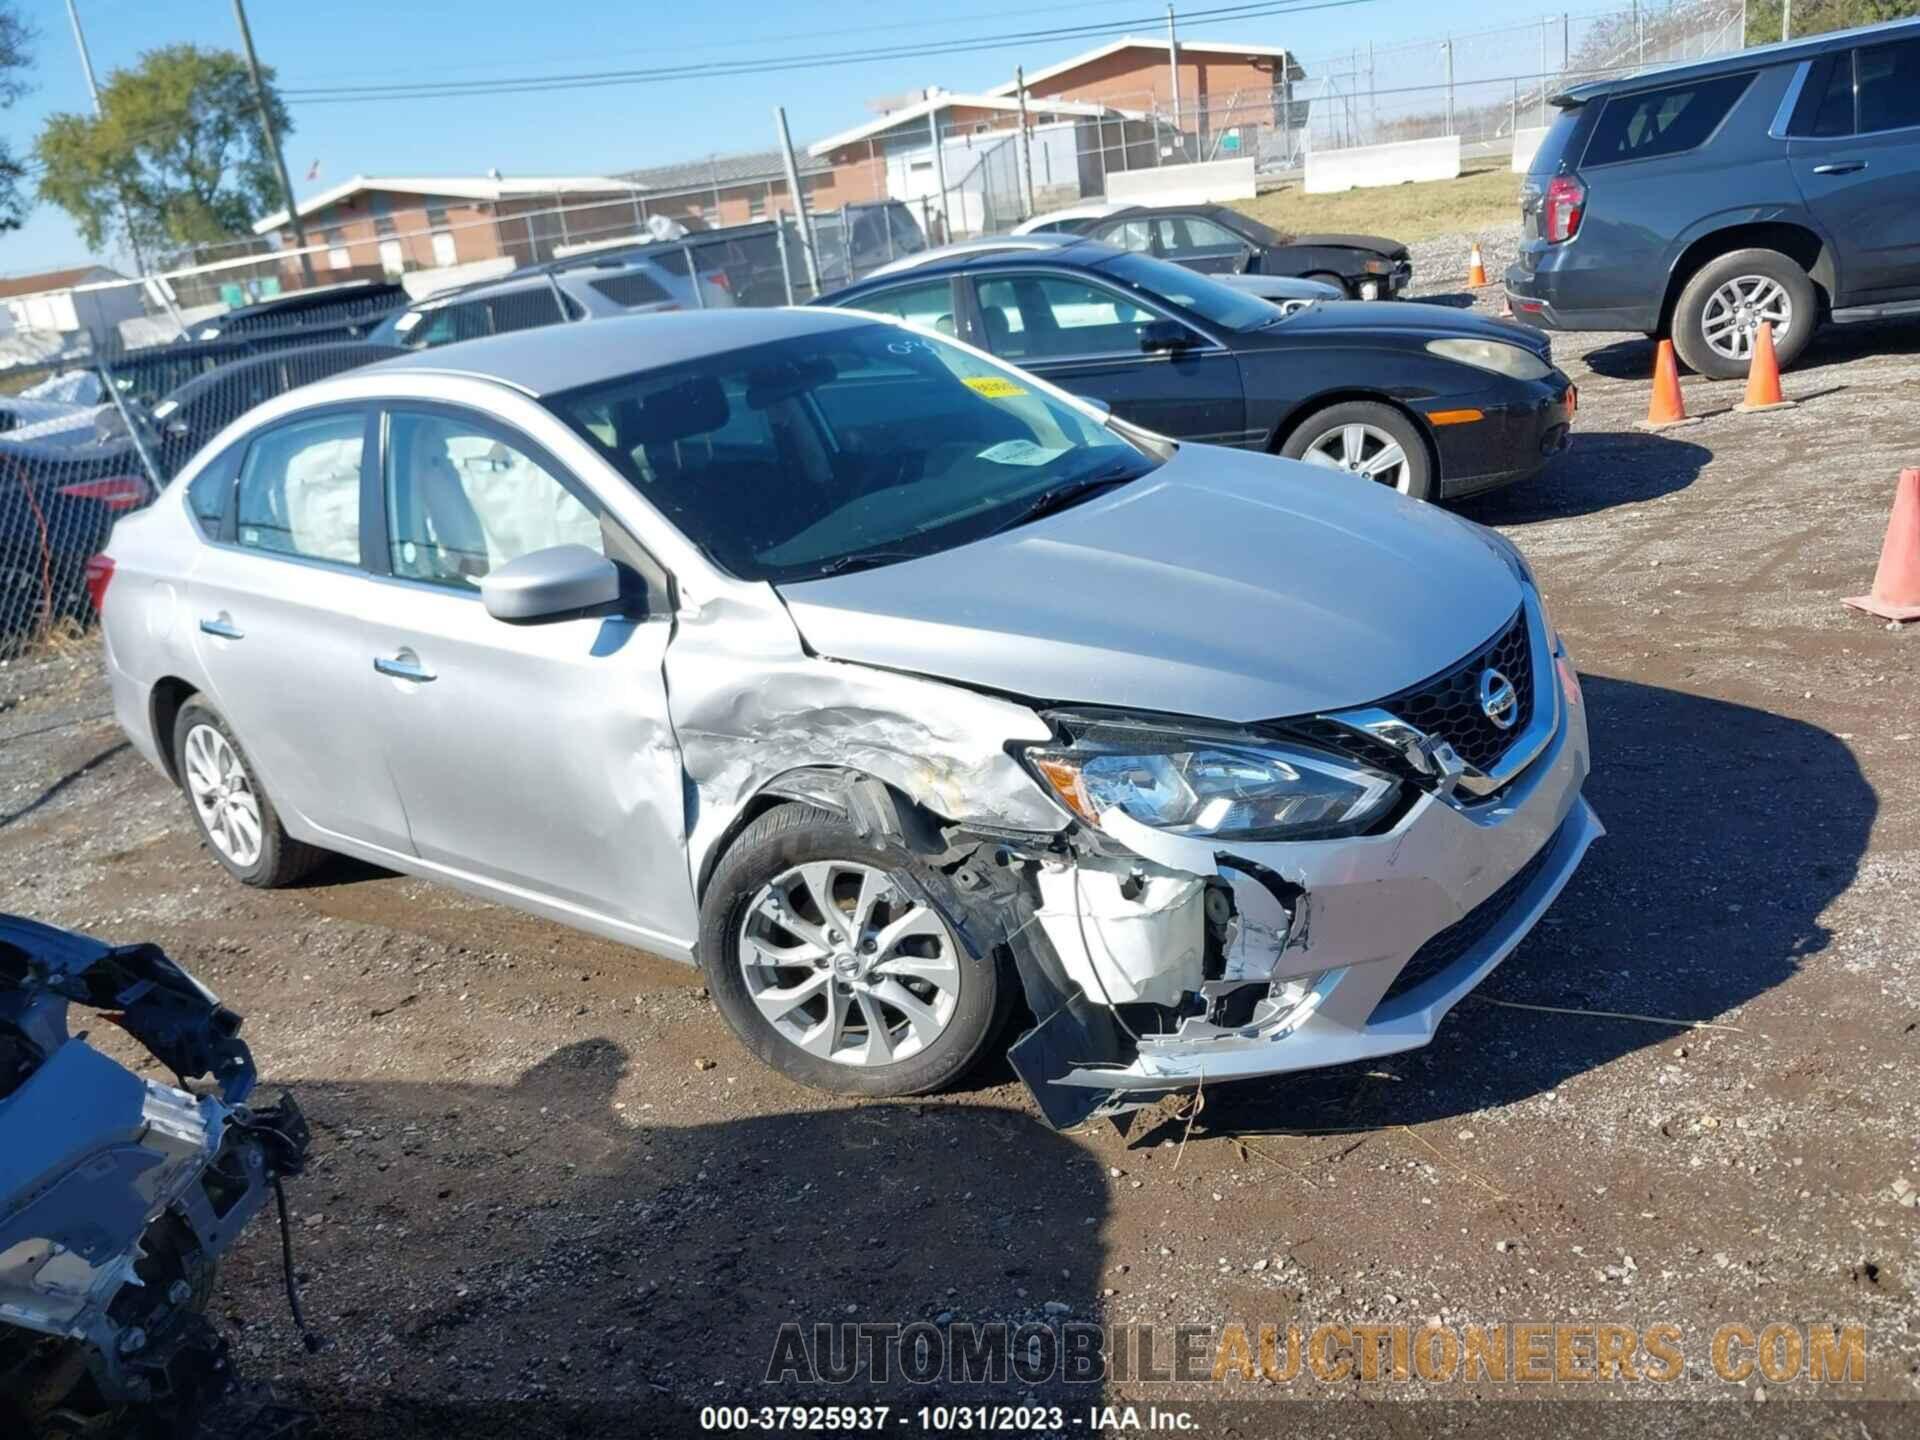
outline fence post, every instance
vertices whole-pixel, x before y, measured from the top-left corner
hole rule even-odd
[[[928,121],[933,153],[936,182],[939,188],[943,236],[943,243],[951,243],[954,237],[947,192],[947,180],[941,131],[938,118],[940,113],[937,98],[928,112]]]
[[[695,260],[691,241],[683,242],[682,252],[686,262],[689,276],[694,292],[697,308],[703,310],[707,307],[704,291]]]
[[[1548,78],[1547,43],[1547,20],[1543,17],[1540,23],[1539,47],[1540,53],[1539,104],[1540,122],[1544,127],[1547,123]]]
[[[1450,37],[1443,42],[1443,51],[1445,63],[1446,105],[1446,135],[1455,134],[1455,102],[1453,48]]]
[[[786,244],[786,222],[784,216],[776,212],[774,218],[776,242],[786,302],[790,306],[795,304],[791,269]]]
[[[815,238],[798,173],[784,107],[775,106],[775,115],[789,193],[794,209],[810,289],[817,295],[820,288]]]
[[[1035,212],[1034,184],[1032,164],[1027,96],[1022,66],[1016,66],[1016,90],[1019,102],[1019,119],[1021,139],[1020,154],[1024,176],[1024,218],[1031,217]]]

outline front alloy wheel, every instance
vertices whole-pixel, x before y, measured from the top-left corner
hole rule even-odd
[[[925,1094],[951,1084],[972,1066],[1002,1027],[1018,985],[995,938],[1005,917],[966,894],[900,837],[858,828],[841,815],[800,802],[772,807],[747,825],[716,866],[702,899],[700,953],[713,1001],[748,1052],[800,1083],[840,1094],[882,1096]]]
[[[874,1066],[910,1059],[935,1042],[953,1020],[962,984],[957,942],[941,917],[925,903],[903,892],[884,871],[858,861],[818,861],[790,868],[761,887],[749,905],[740,928],[738,955],[746,988],[756,1007],[780,1036],[806,1053],[841,1065]]]

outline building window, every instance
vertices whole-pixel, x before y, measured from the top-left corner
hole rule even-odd
[[[442,202],[429,201],[426,206],[426,214],[428,227],[432,229],[441,229],[447,227],[449,223],[446,207]]]
[[[749,201],[749,216],[753,219],[760,219],[765,217],[767,210],[767,195],[765,191],[755,191],[750,194]]]
[[[374,219],[376,236],[391,236],[397,233],[391,212],[391,197],[383,193],[376,193],[370,197],[369,203]]]

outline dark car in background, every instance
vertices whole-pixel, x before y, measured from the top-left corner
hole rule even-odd
[[[892,261],[928,249],[929,239],[910,208],[898,200],[849,204],[836,211],[815,212],[810,218],[821,284],[842,284],[865,275]]]
[[[399,282],[358,280],[293,291],[240,306],[197,323],[181,339],[201,342],[240,339],[281,344],[300,344],[332,338],[343,339],[363,336],[389,314],[407,304],[410,296]]]
[[[1544,328],[1669,334],[1681,358],[1697,372],[1717,379],[1745,375],[1760,322],[1768,322],[1781,365],[1797,360],[1822,322],[1845,323],[1920,312],[1920,21],[1902,21],[1750,50],[1714,60],[1581,85],[1553,99],[1559,111],[1533,160],[1522,190],[1522,247],[1505,281],[1515,318]]]
[[[1393,299],[1411,282],[1412,262],[1404,244],[1378,236],[1335,234],[1286,235],[1228,206],[1204,204],[1185,206],[1136,206],[1093,217],[1068,218],[1061,227],[1119,248],[1164,259],[1203,273],[1261,274],[1309,279],[1338,286],[1350,299]]]
[[[1576,396],[1566,376],[1553,367],[1546,337],[1517,326],[1434,305],[1314,304],[1289,316],[1258,298],[1172,264],[1088,240],[1074,240],[1042,249],[967,250],[830,294],[814,303],[880,313],[963,339],[1066,390],[1105,403],[1119,420],[1161,435],[1281,454],[1388,485],[1416,498],[1453,497],[1509,484],[1534,474],[1567,443]]]

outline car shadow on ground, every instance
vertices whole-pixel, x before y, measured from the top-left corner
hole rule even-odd
[[[1637,431],[1576,431],[1569,448],[1537,475],[1517,485],[1455,502],[1459,513],[1482,524],[1521,525],[1596,513],[1616,506],[1653,500],[1691,485],[1714,454],[1709,448],[1683,439]]]
[[[1405,297],[1402,303],[1428,304],[1461,310],[1470,310],[1475,306],[1477,298],[1472,291],[1462,291]]]
[[[561,1047],[507,1085],[288,1081],[315,1127],[314,1165],[290,1186],[304,1305],[327,1340],[313,1357],[291,1345],[269,1215],[226,1275],[214,1302],[244,1373],[278,1368],[285,1398],[323,1414],[328,1436],[620,1435],[697,1432],[697,1404],[890,1401],[905,1410],[941,1399],[979,1401],[1030,1388],[1032,1403],[1081,1404],[1100,1387],[1056,1377],[1027,1386],[904,1382],[895,1364],[883,1383],[824,1384],[766,1377],[785,1323],[806,1326],[806,1364],[843,1359],[839,1331],[823,1352],[810,1327],[925,1322],[938,1330],[997,1322],[1048,1328],[1101,1318],[1105,1173],[1086,1151],[1019,1112],[962,1103],[862,1105],[809,1097],[800,1112],[701,1124],[674,1123],[671,1082],[625,1086],[628,1052],[606,1038]],[[249,1364],[246,1341],[270,1329],[283,1357]]]
[[[1906,318],[1839,326],[1825,325],[1816,335],[1806,351],[1782,379],[1788,394],[1792,398],[1793,376],[1845,365],[1862,358],[1920,354],[1920,321]],[[1637,336],[1607,343],[1581,356],[1593,371],[1608,378],[1634,381],[1649,380],[1653,374],[1657,347],[1654,340]],[[1683,382],[1736,387],[1740,381],[1711,382],[1682,367]]]
[[[1452,1119],[1540,1095],[1645,1047],[1681,1043],[1688,1030],[1640,1021],[1503,1008],[1485,1000],[1692,1020],[1722,1018],[1809,966],[1821,966],[1830,938],[1821,914],[1850,886],[1867,846],[1878,800],[1845,743],[1821,729],[1765,711],[1613,677],[1583,677],[1596,757],[1586,792],[1608,828],[1544,921],[1442,1025],[1431,1047],[1361,1064],[1209,1089],[1195,1133],[1244,1134],[1381,1128]],[[1134,1137],[1134,1144],[1153,1144],[1178,1131],[1167,1121]]]

